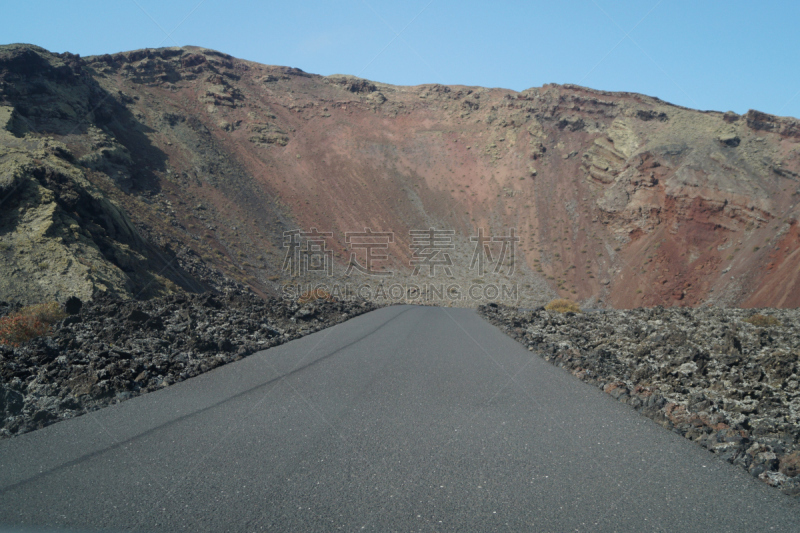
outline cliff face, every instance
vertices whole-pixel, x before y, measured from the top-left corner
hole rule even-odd
[[[145,298],[180,290],[203,290],[204,285],[181,270],[171,257],[170,250],[161,248],[144,239],[125,210],[91,182],[128,175],[135,164],[129,151],[101,129],[113,117],[123,117],[128,112],[108,98],[76,58],[54,56],[41,49],[25,46],[13,46],[0,49],[0,211],[0,298],[26,302],[65,300],[72,294],[86,300],[98,294]],[[57,138],[68,140],[79,138],[93,149],[80,158]]]
[[[108,289],[134,297],[140,285],[199,287],[199,280],[231,278],[264,293],[277,293],[291,275],[284,270],[284,231],[315,228],[334,234],[327,240],[340,279],[353,249],[344,233],[371,230],[395,233],[382,267],[408,280],[414,251],[410,230],[433,228],[453,231],[452,273],[437,272],[437,279],[469,281],[480,276],[469,267],[479,227],[489,235],[507,235],[512,227],[519,237],[514,276],[525,302],[543,301],[558,294],[591,303],[618,307],[705,304],[794,307],[800,304],[800,247],[796,205],[800,199],[800,121],[751,111],[745,115],[688,110],[646,96],[553,85],[522,91],[439,85],[397,87],[346,76],[317,77],[295,69],[261,65],[196,47],[147,50],[85,58],[53,54],[30,45],[0,47],[1,164],[15,167],[31,182],[26,197],[14,192],[16,210],[33,215],[53,204],[54,229],[44,230],[2,207],[3,283],[0,298],[15,295],[9,287],[35,284],[31,263],[22,265],[15,234],[33,235],[75,257],[73,269],[46,277],[66,287],[40,289],[42,296],[99,290],[101,277]],[[94,215],[75,217],[48,176],[66,176],[79,198],[95,198]],[[85,235],[84,248],[66,239],[73,224]],[[91,260],[102,275],[79,271],[80,258]],[[47,196],[35,186],[54,192],[52,202]]]

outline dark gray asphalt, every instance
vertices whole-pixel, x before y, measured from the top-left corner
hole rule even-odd
[[[154,393],[0,443],[0,524],[142,531],[455,531],[800,531],[800,505],[593,388],[541,360],[468,310],[398,306],[385,308]]]

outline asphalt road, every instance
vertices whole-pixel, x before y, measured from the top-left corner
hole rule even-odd
[[[206,531],[649,531],[800,531],[800,504],[601,393],[547,363],[468,310],[397,306],[376,311],[157,392],[0,443],[0,524],[81,530]]]

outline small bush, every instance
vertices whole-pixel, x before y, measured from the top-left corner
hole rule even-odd
[[[24,307],[11,315],[0,318],[0,344],[5,344],[13,346],[18,346],[37,337],[49,334],[51,325],[61,320],[67,316],[61,305],[56,302],[51,302]]]
[[[319,288],[302,293],[298,299],[298,303],[303,304],[309,303],[321,300],[332,302],[336,301],[330,293]]]
[[[777,318],[760,314],[756,314],[744,320],[749,323],[757,327],[761,327],[782,326],[781,322]]]
[[[35,318],[16,315],[0,318],[0,344],[4,344],[16,347],[37,337],[49,334],[50,326],[43,323]]]
[[[48,302],[50,303],[37,304],[24,307],[17,312],[18,315],[32,317],[48,325],[51,325],[67,317],[67,314],[58,302]]]
[[[577,303],[567,299],[555,299],[547,304],[545,307],[545,310],[563,313],[571,312],[580,314],[581,310]]]

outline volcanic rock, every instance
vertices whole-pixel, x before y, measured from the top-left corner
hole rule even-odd
[[[277,296],[297,273],[286,267],[286,231],[325,232],[334,281],[345,282],[352,249],[346,235],[369,229],[393,234],[380,268],[405,285],[413,284],[413,231],[432,227],[453,232],[453,270],[434,269],[432,282],[458,284],[464,294],[473,284],[515,283],[517,304],[535,308],[558,294],[601,307],[696,305],[799,307],[797,263],[800,259],[800,120],[752,111],[745,114],[694,111],[642,95],[551,84],[522,91],[433,84],[405,88],[348,76],[319,76],[291,68],[258,64],[196,46],[149,49],[87,57],[53,53],[32,45],[0,46],[0,193],[6,198],[0,218],[0,298],[33,303],[77,297],[84,301],[103,294],[129,299],[248,286],[261,295]],[[515,228],[514,258],[489,268],[489,278],[469,266],[479,229],[496,238]],[[467,298],[448,301],[449,306],[486,303]]]
[[[647,308],[560,314],[543,310],[527,311],[500,305],[479,307],[479,312],[488,320],[551,363],[563,368],[585,382],[596,385],[616,399],[631,406],[657,423],[705,447],[725,460],[746,469],[754,476],[794,496],[800,492],[800,310],[761,310],[780,324],[762,327],[750,323],[754,310],[710,308]]]
[[[138,301],[99,297],[84,303],[78,315],[72,315],[55,325],[50,336],[35,339],[17,348],[0,344],[0,438],[17,435],[173,384],[254,353],[306,335],[376,308],[374,304],[355,301],[342,302],[320,301],[300,308],[295,302],[275,299],[265,300],[249,291],[233,289],[224,294],[175,295]],[[13,311],[20,306],[0,303],[0,315]],[[307,310],[301,325],[292,318],[301,310]]]

